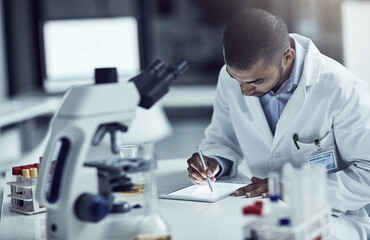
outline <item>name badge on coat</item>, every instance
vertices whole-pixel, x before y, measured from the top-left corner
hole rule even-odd
[[[326,167],[327,171],[331,171],[337,168],[337,157],[335,144],[331,142],[330,141],[328,145],[326,141],[324,146],[321,145],[321,141],[317,138],[308,150],[307,147],[304,155],[306,162],[309,166],[322,165]],[[293,139],[294,143],[296,146],[299,151],[301,147],[297,144],[299,139],[297,134],[294,134]]]

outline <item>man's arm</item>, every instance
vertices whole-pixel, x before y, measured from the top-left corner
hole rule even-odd
[[[346,103],[339,113],[334,116],[334,122],[333,126],[336,143],[342,159],[349,167],[345,169],[334,173],[328,174],[328,196],[333,208],[344,213],[348,210],[356,210],[370,203],[370,93],[367,86],[355,83],[352,92],[346,96]]]
[[[188,160],[188,166],[189,177],[193,183],[200,184],[206,184],[206,177],[208,176],[213,182],[218,177],[235,174],[237,165],[242,159],[242,153],[234,131],[234,129],[229,110],[226,91],[230,91],[229,83],[235,83],[228,76],[224,66],[220,72],[216,91],[213,114],[211,122],[205,132],[206,137],[202,140],[201,145],[204,154],[204,158],[207,166],[207,172],[202,168],[198,154],[194,153]]]
[[[212,157],[220,163],[222,171],[222,173],[218,176],[227,175],[233,176],[236,172],[236,168],[243,158],[242,152],[238,142],[236,136],[228,105],[228,97],[227,92],[231,90],[229,84],[234,83],[226,73],[225,66],[220,71],[215,98],[212,120],[210,124],[205,131],[205,138],[201,141],[201,146],[205,155]]]

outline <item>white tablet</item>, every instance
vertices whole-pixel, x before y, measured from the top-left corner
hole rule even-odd
[[[168,199],[185,200],[192,201],[211,202],[215,202],[225,198],[229,196],[233,193],[239,188],[248,185],[245,183],[237,183],[217,182],[213,182],[213,193],[210,189],[208,185],[193,185],[177,190],[160,195],[160,198]]]

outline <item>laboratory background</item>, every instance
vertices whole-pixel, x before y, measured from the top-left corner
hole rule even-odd
[[[140,146],[139,150],[155,157],[158,161],[172,159],[187,159],[196,151],[196,147],[204,136],[204,131],[212,117],[214,97],[219,71],[224,64],[222,52],[222,34],[227,21],[235,11],[243,7],[261,8],[281,17],[287,24],[289,32],[303,35],[312,39],[321,52],[341,63],[361,78],[370,82],[370,69],[368,65],[370,53],[370,1],[316,0],[123,0],[0,0],[0,169],[1,197],[5,183],[5,175],[15,163],[25,158],[32,159],[37,162],[45,150],[47,133],[51,118],[58,108],[64,94],[72,85],[93,83],[94,68],[110,66],[117,68],[119,81],[126,81],[145,69],[156,59],[160,59],[168,66],[184,58],[189,64],[189,70],[172,83],[167,94],[160,100],[150,112],[139,111],[131,133],[121,136],[124,143],[134,143]]]

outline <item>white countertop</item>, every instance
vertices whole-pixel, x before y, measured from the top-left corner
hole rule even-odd
[[[11,100],[0,101],[1,106],[0,111],[0,127],[18,123],[22,121],[34,118],[39,116],[46,115],[52,115],[56,110],[60,103],[62,97],[50,96],[47,97],[43,96],[21,96],[23,97],[18,97]]]
[[[231,196],[227,198],[214,203],[210,203],[187,201],[160,199],[158,201],[160,213],[169,225],[172,235],[172,240],[198,240],[210,239],[214,240],[237,239],[242,239],[242,226],[251,220],[241,215],[242,207],[253,203],[256,199],[247,199],[244,197],[235,197]],[[6,196],[10,190],[7,185],[4,191],[4,201],[2,205],[2,215],[0,223],[0,239],[46,239],[45,229],[46,223],[46,213],[43,213],[27,216],[15,213],[9,210],[9,200]],[[158,161],[157,179],[158,187],[158,195],[187,186],[191,184],[186,171],[187,164],[185,159],[169,159]]]

